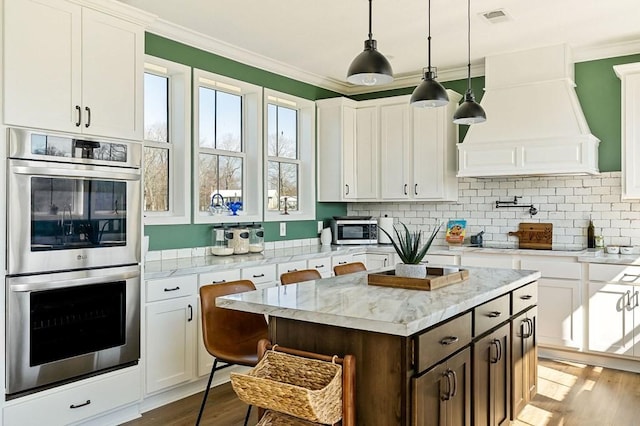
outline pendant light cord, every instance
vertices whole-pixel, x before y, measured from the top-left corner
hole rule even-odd
[[[369,0],[369,35],[368,33],[369,40],[372,40],[373,37],[372,32],[372,0]]]
[[[431,31],[430,33],[431,27],[431,0],[429,0],[428,3],[428,71],[431,72]]]
[[[471,73],[470,54],[470,0],[468,0],[468,91],[471,91]]]

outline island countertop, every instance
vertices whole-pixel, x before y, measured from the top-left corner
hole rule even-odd
[[[269,288],[218,298],[216,302],[217,306],[243,311],[302,321],[408,337],[537,279],[542,275],[537,271],[490,268],[462,267],[470,272],[468,280],[431,291],[410,290],[367,285],[367,272],[362,272],[318,280]]]

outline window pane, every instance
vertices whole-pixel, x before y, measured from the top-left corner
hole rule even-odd
[[[277,126],[278,130],[278,152],[277,156],[287,158],[297,159],[297,110],[278,106]]]
[[[288,212],[298,210],[298,167],[296,164],[282,163],[272,161],[268,161],[268,204],[267,209],[271,211],[284,211],[286,202]]]
[[[267,156],[277,156],[277,106],[272,104],[268,104],[267,109],[267,118],[268,124],[267,122],[268,151]]]
[[[218,155],[200,154],[199,157],[199,211],[208,211],[210,206],[212,197],[218,190]]]
[[[229,202],[243,202],[242,185],[243,161],[241,158],[206,154],[199,154],[199,179],[200,183],[199,192],[199,210],[203,212],[208,211],[211,204],[211,200],[214,194],[220,194],[224,199],[225,204]]]
[[[157,212],[169,210],[169,150],[160,148],[144,147],[144,211],[150,211]]]
[[[166,77],[159,76],[145,72],[144,79],[144,139],[149,141],[164,142],[168,142],[168,89],[169,79]]]
[[[241,114],[242,116],[241,96],[218,91],[217,93],[216,148],[231,151],[238,152],[242,152],[242,125]]]
[[[215,148],[215,118],[216,104],[215,100],[216,92],[217,91],[203,87],[199,87],[199,145],[202,147]]]

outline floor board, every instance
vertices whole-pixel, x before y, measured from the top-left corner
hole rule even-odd
[[[640,426],[640,374],[573,363],[541,359],[539,363],[539,391],[534,400],[525,408],[513,426]],[[201,425],[234,426],[242,426],[247,406],[238,400],[229,384],[224,384],[211,390]],[[125,424],[127,426],[179,426],[194,425],[198,412],[203,394],[200,393],[143,414],[142,418]],[[258,419],[254,409],[248,425],[255,425]]]

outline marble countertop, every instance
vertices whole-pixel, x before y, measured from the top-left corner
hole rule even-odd
[[[265,289],[217,298],[217,305],[227,308],[298,320],[403,336],[410,336],[539,278],[541,274],[537,271],[469,267],[470,276],[468,280],[431,291],[408,290],[367,285],[367,273],[359,273]]]

